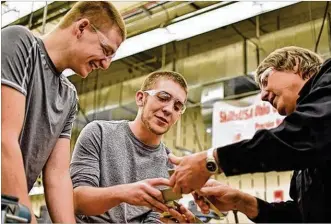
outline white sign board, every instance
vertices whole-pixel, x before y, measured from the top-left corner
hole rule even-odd
[[[249,106],[241,107],[232,105],[226,101],[220,102],[216,102],[214,105],[213,110],[212,147],[218,147],[230,144],[244,139],[248,139],[252,138],[255,132],[260,129],[268,129],[276,127],[283,121],[284,117],[278,114],[278,112],[274,109],[270,103],[261,101],[260,99],[260,95],[257,95],[249,98],[253,103]],[[237,102],[236,105],[241,104]],[[246,99],[240,99],[244,101]]]

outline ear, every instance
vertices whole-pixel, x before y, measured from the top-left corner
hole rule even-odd
[[[81,38],[85,30],[89,28],[90,22],[88,19],[84,18],[76,22],[74,29],[75,29],[75,33],[77,37],[77,38]]]
[[[143,107],[144,105],[144,97],[145,99],[143,91],[140,90],[136,92],[136,103],[138,107]]]

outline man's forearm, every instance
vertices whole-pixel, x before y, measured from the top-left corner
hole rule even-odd
[[[104,188],[85,186],[79,186],[74,189],[74,196],[75,214],[83,214],[88,216],[95,215],[99,215],[104,213],[110,209],[118,205],[123,202],[123,194],[125,191],[122,184],[115,186]]]
[[[36,221],[28,195],[27,185],[25,173],[23,165],[23,160],[20,148],[19,149],[19,144],[15,142],[11,144],[3,139],[1,145],[2,151],[1,156],[2,160],[1,167],[1,193],[4,194],[17,197],[20,203],[26,206],[30,209],[32,219],[32,223],[36,223]]]
[[[238,211],[239,211],[246,215],[248,218],[253,219],[258,215],[258,205],[257,200],[255,197],[243,192],[240,192],[239,194],[240,200],[239,200],[237,205],[236,206]]]
[[[45,196],[48,209],[53,223],[75,223],[74,211],[73,198],[73,190],[72,183],[70,177],[69,172],[62,175],[54,174],[43,174],[48,176],[44,178]]]

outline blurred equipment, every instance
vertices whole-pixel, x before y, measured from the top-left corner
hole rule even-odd
[[[219,216],[221,218],[227,216],[227,212],[223,212],[219,211],[219,209],[211,203],[207,197],[203,197],[204,201],[209,205],[210,209],[214,211],[218,217]]]
[[[182,198],[182,194],[173,192],[173,188],[169,188],[171,187],[163,189],[160,190],[162,194],[163,198],[165,202],[169,202],[180,199]]]
[[[221,217],[217,215],[214,211],[210,211],[208,214],[204,214],[199,211],[197,207],[197,204],[192,200],[193,201],[189,201],[188,208],[193,214],[203,222],[206,223],[208,223],[211,219],[220,220],[224,218],[224,215],[221,216]]]
[[[179,212],[180,212],[180,206],[181,206],[178,202],[174,200],[174,201],[167,202],[166,204],[168,207],[173,209]],[[170,213],[167,212],[163,212],[161,215],[161,217],[166,218],[168,218],[177,223],[179,222],[174,218],[172,217]],[[194,218],[195,222],[193,223],[205,223],[201,220],[200,220],[198,216],[197,216],[192,212],[193,213],[195,217]]]
[[[179,213],[180,211],[180,204],[175,200],[178,200],[182,198],[182,194],[173,192],[173,188],[168,187],[164,189],[162,189],[160,190],[162,194],[163,198],[165,202],[168,207],[178,211]],[[161,217],[166,218],[168,218],[177,223],[178,221],[174,218],[173,218],[169,212],[163,212],[161,215]],[[203,223],[196,215],[195,218],[195,223]],[[173,173],[174,173],[174,171],[173,169],[169,169],[168,172],[170,178]]]
[[[30,211],[27,207],[23,205],[18,203],[19,199],[15,197],[1,194],[1,224],[6,223],[30,223],[31,221],[31,215]]]
[[[209,214],[203,214],[199,211],[197,210],[197,206],[194,201],[190,201],[188,209],[192,212],[195,216],[196,223],[204,223],[208,222],[212,219],[222,220],[227,214],[220,211],[205,197],[203,197],[203,198],[208,205],[209,205],[211,210]],[[182,194],[173,192],[173,188],[168,187],[160,190],[162,194],[164,200],[167,206],[174,209],[178,211],[180,206],[177,201],[178,200],[182,198]],[[171,217],[170,213],[165,212],[160,215],[165,218],[171,218]],[[174,173],[174,169],[169,169],[168,172],[170,178],[173,173]]]
[[[181,193],[177,193],[173,192],[173,188],[167,187],[165,188],[160,190],[162,194],[163,198],[166,203],[169,202],[180,199],[182,198],[182,194]],[[168,171],[169,177],[169,179],[174,172],[174,169],[169,169]]]

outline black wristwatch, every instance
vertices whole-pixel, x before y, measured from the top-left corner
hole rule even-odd
[[[215,149],[214,148],[210,148],[207,152],[206,165],[206,167],[209,172],[209,173],[214,174],[218,173],[218,165],[215,159],[213,154]]]

